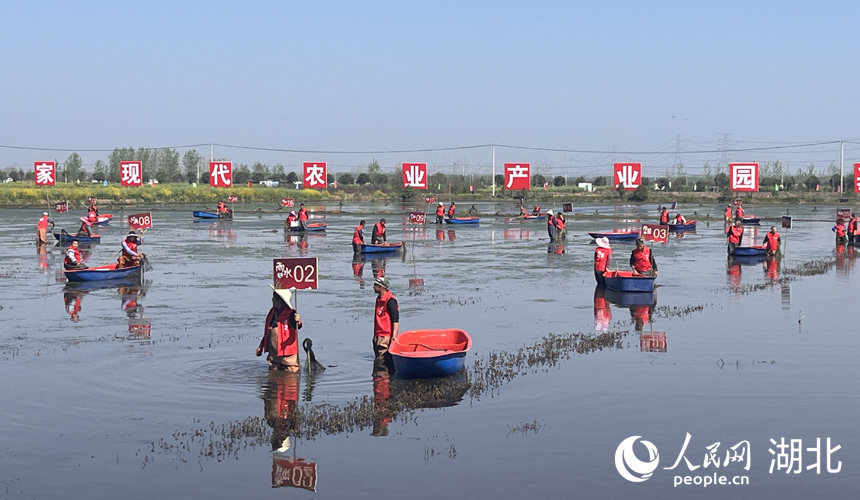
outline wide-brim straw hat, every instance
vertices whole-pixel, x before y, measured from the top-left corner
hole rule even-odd
[[[611,248],[610,245],[609,239],[606,237],[600,237],[595,240],[598,247],[605,248]]]
[[[276,294],[286,303],[288,307],[293,308],[291,301],[292,293],[291,289],[275,289],[274,285],[270,285],[274,292]]]

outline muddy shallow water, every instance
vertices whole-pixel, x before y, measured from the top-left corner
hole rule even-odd
[[[784,255],[778,263],[726,260],[720,205],[680,207],[688,219],[700,219],[697,230],[652,247],[660,270],[655,293],[642,296],[595,290],[590,232],[637,226],[656,219],[657,206],[575,206],[564,245],[549,244],[544,222],[484,216],[479,226],[413,227],[406,223],[409,206],[329,205],[325,235],[283,236],[283,213],[255,213],[256,206],[237,205],[234,221],[192,222],[192,207],[152,211],[155,228],[147,231],[142,248],[153,262],[142,286],[76,287],[63,282],[61,248],[51,247],[40,256],[32,242],[39,211],[0,209],[0,488],[2,498],[401,498],[520,498],[719,497],[772,498],[846,497],[860,488],[860,398],[854,388],[860,376],[853,247],[836,247],[831,229],[837,207],[753,206],[747,211],[770,218],[744,235],[758,242],[788,207],[795,227],[782,231]],[[416,383],[382,376],[373,368],[371,342],[374,274],[387,275],[401,307],[401,330],[454,327],[469,331],[474,341],[464,372],[444,381]],[[319,257],[320,289],[299,291],[294,299],[305,323],[299,338],[310,337],[324,373],[270,374],[254,353],[270,303],[272,258],[297,256]],[[406,255],[354,261],[349,241],[359,218],[367,219],[366,239],[381,213],[388,219],[389,241],[406,241]],[[645,482],[629,482],[616,469],[616,449],[630,436],[639,436],[659,450],[659,466]],[[90,266],[112,260],[128,227],[118,220],[100,231],[103,243],[91,247]],[[729,479],[746,475],[749,485],[673,485],[677,476],[700,482],[716,473]],[[615,265],[626,270],[632,244],[613,244]],[[475,204],[483,213],[515,212],[514,205]],[[53,215],[58,225],[72,231],[77,214]],[[650,460],[645,444],[632,447],[638,461]],[[736,454],[747,441],[749,470]],[[820,475],[813,467],[820,437]],[[126,207],[125,215],[150,209]]]

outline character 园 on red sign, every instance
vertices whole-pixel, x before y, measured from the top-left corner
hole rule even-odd
[[[759,167],[758,163],[735,163],[729,165],[730,171],[730,177],[731,189],[734,191],[759,191],[759,185],[758,171]]]
[[[142,161],[120,161],[121,186],[142,186]]]
[[[210,162],[209,167],[210,179],[210,187],[232,187],[233,183],[232,176],[232,162]]]
[[[324,162],[303,162],[303,182],[305,188],[318,189],[325,189],[327,186],[327,164]]]
[[[521,189],[530,190],[530,163],[505,163],[504,166],[505,190],[519,190]]]
[[[428,188],[427,183],[427,163],[402,163],[402,178],[403,188],[409,188],[426,190]]]
[[[655,224],[643,224],[640,230],[640,237],[647,242],[651,242],[668,243],[668,226]]]
[[[613,189],[616,191],[621,184],[624,190],[636,190],[641,183],[642,175],[642,164],[637,162],[632,163],[614,163],[613,168]]]
[[[64,213],[68,211],[68,203],[67,201],[63,201],[61,202],[57,202],[55,205],[55,211],[58,213]]]
[[[409,222],[419,224],[425,224],[426,220],[426,214],[422,212],[410,212],[409,217]]]
[[[274,287],[277,289],[287,289],[291,288],[302,289],[308,288],[313,289],[318,289],[317,257],[303,257],[297,258],[273,259],[273,273]]]
[[[152,223],[151,212],[144,213],[134,214],[128,216],[128,223],[131,230],[143,229],[147,229],[152,227]]]
[[[35,185],[40,186],[54,186],[56,183],[56,162],[52,161],[46,162],[34,162],[35,176],[34,174]]]

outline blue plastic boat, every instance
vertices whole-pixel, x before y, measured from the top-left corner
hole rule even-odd
[[[64,273],[69,282],[83,282],[113,280],[120,280],[140,273],[140,265],[136,266],[124,268],[117,268],[117,264],[111,264],[109,265],[79,270],[65,270]]]
[[[213,213],[201,211],[194,211],[193,214],[194,217],[202,219],[219,219],[221,218],[218,213]]]
[[[445,221],[449,224],[478,224],[481,218],[477,217],[461,217],[459,218],[446,218]]]
[[[764,246],[750,246],[746,247],[736,247],[731,255],[738,257],[743,257],[766,256],[766,251]]]
[[[326,231],[327,227],[327,223],[311,223],[305,225],[305,228],[300,227],[302,226],[291,227],[287,229],[288,232],[293,233],[315,232],[319,232]]]
[[[63,232],[61,233],[54,232],[53,235],[58,240],[61,245],[70,244],[74,238],[76,240],[81,244],[100,243],[100,235],[86,236],[78,236]]]
[[[439,329],[437,330],[419,330],[402,332],[393,340],[389,348],[395,365],[396,375],[403,378],[429,378],[442,377],[456,373],[464,367],[465,357],[472,344],[471,338],[465,331],[456,329]]]
[[[668,224],[669,231],[676,232],[689,231],[693,231],[696,229],[696,225],[697,221],[693,220],[694,221],[687,221],[685,224],[675,223]]]
[[[604,272],[604,278],[606,282],[606,288],[621,292],[653,292],[654,287],[655,277],[651,277],[634,275],[631,271],[618,271],[613,270]]]
[[[752,225],[759,225],[760,223],[760,219],[759,217],[751,216],[746,216],[744,217],[743,218],[743,224]]]
[[[595,239],[605,237],[611,241],[633,241],[639,237],[639,231],[631,230],[616,230],[609,232],[590,232],[586,234]]]
[[[402,248],[403,242],[399,242],[397,243],[375,244],[363,244],[361,247],[363,253],[393,253],[398,251]]]

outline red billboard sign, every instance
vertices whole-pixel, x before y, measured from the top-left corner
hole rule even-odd
[[[324,162],[303,162],[303,178],[304,188],[319,189],[325,189],[327,186],[327,164]]]
[[[54,186],[56,183],[56,162],[52,161],[46,162],[34,162],[34,177],[35,185],[40,186]]]
[[[729,165],[730,171],[730,183],[732,191],[744,191],[755,192],[759,190],[759,164],[754,162],[752,163],[734,163]]]
[[[436,203],[436,198],[434,197],[425,197],[425,203],[430,204]]]
[[[519,190],[521,189],[530,190],[530,163],[504,163],[504,170],[505,190]]]
[[[854,166],[854,173],[855,177],[854,184],[854,189],[856,193],[860,193],[860,163],[855,163]]]
[[[421,189],[424,190],[428,189],[427,182],[427,163],[402,163],[402,178],[403,188]]]
[[[425,224],[426,220],[426,214],[422,212],[410,212],[409,217],[409,222],[419,224]]]
[[[210,162],[209,167],[209,171],[210,177],[209,182],[211,187],[232,187],[233,183],[232,174],[232,162]]]
[[[614,163],[613,168],[613,189],[617,190],[620,184],[624,190],[636,190],[641,183],[642,175],[641,173],[642,169],[641,163],[636,162],[632,163]]]
[[[142,186],[142,161],[120,161],[121,186]]]
[[[640,237],[647,242],[651,242],[668,243],[668,226],[655,224],[643,224],[640,230]]]
[[[782,216],[782,221],[781,227],[787,229],[791,229],[792,227],[792,217],[790,216]]]
[[[850,219],[851,215],[851,209],[838,209],[837,212],[837,218]]]
[[[292,198],[282,198],[281,201],[281,206],[284,207],[293,207],[294,205],[295,200]]]
[[[152,227],[152,220],[150,211],[145,213],[134,214],[128,216],[128,220],[129,228],[133,230],[140,229],[147,229]]]
[[[227,199],[227,201],[231,203],[235,203],[238,202],[238,196],[236,195],[229,195]]]
[[[298,289],[318,289],[317,257],[302,257],[300,258],[273,259],[273,274],[274,288],[279,289],[295,288]]]
[[[68,211],[68,203],[67,201],[63,201],[61,202],[57,202],[55,205],[55,211],[58,213],[64,213]]]
[[[304,489],[311,491],[316,491],[317,478],[316,463],[310,462],[306,462],[300,458],[293,460],[273,458],[272,479],[272,488],[287,487],[292,487]]]

